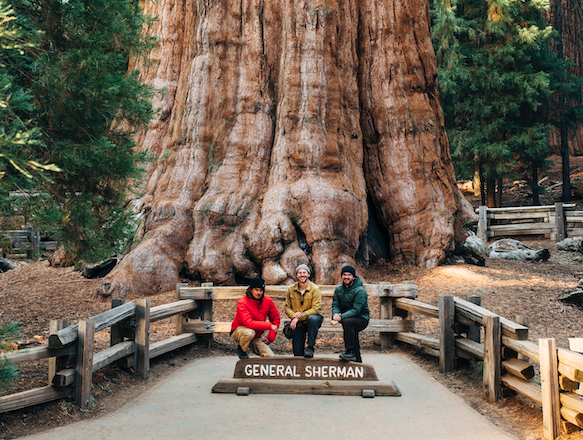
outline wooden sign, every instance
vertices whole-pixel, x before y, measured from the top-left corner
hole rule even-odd
[[[286,379],[303,380],[307,379],[320,380],[318,379],[376,381],[378,378],[372,365],[353,362],[346,362],[338,359],[322,358],[307,359],[300,357],[272,357],[268,358],[253,358],[237,361],[233,378],[246,379]]]

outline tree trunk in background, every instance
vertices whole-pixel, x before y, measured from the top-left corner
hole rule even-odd
[[[145,80],[167,91],[159,102],[163,112],[139,138],[142,148],[149,148],[155,155],[141,206],[145,215],[140,242],[105,280],[100,293],[117,297],[174,289],[181,276],[222,284],[260,275],[270,284],[290,282],[298,263],[311,265],[317,283],[338,283],[342,265],[366,262],[368,251],[385,240],[391,262],[435,266],[463,235],[463,223],[476,217],[455,184],[442,113],[437,99],[436,64],[430,39],[427,2],[416,0],[332,0],[327,2],[304,0],[223,0],[215,3],[190,0],[162,0],[145,4],[146,13],[160,17],[150,32],[159,37],[160,47],[152,54],[153,66],[137,63]]]
[[[582,22],[583,18],[581,4],[581,0],[560,0],[562,11],[562,32],[563,51],[565,58],[569,58],[574,61],[575,65],[573,71],[578,77],[583,77],[583,33]],[[568,137],[569,151],[571,155],[578,156],[583,155],[583,126],[579,125],[576,129],[572,128],[568,128]],[[554,147],[555,154],[561,155],[561,133],[559,127],[551,133],[551,143]],[[549,10],[546,15],[547,23],[555,29],[557,28],[556,17],[556,1],[551,1]]]
[[[490,208],[496,208],[496,179],[491,178],[487,178],[486,181],[487,206]]]

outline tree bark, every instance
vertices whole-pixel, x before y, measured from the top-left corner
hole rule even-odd
[[[135,61],[145,80],[157,86],[166,85],[160,117],[138,136],[142,147],[155,153],[141,206],[145,214],[140,243],[120,263],[101,286],[101,293],[121,298],[133,293],[148,294],[174,289],[180,276],[223,284],[261,275],[270,284],[290,282],[299,263],[311,265],[317,283],[337,283],[341,266],[358,264],[367,252],[367,237],[387,236],[391,261],[435,266],[463,235],[463,224],[476,216],[456,186],[436,85],[436,64],[429,32],[428,3],[419,0],[373,1],[343,0],[224,0],[220,2],[162,0],[146,4],[146,12],[161,17],[150,33],[159,36],[160,46],[153,52],[154,66]]]
[[[583,78],[583,12],[579,0],[558,0],[550,2],[550,7],[546,15],[547,23],[557,30],[557,5],[561,7],[560,21],[562,50],[565,59],[569,58],[574,61],[574,66],[571,72]],[[577,127],[561,128],[555,129],[551,134],[551,145],[553,145],[555,153],[563,156],[566,154],[560,150],[568,149],[567,154],[578,156],[583,155],[583,125],[578,125]],[[558,51],[558,45],[555,45],[554,50]],[[562,144],[562,136],[564,140],[565,145]],[[554,105],[559,105],[558,101]],[[565,133],[561,133],[562,129]]]

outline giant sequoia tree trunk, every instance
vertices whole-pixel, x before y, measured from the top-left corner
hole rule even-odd
[[[161,0],[146,3],[146,13],[160,17],[151,32],[159,36],[160,46],[152,56],[154,64],[139,66],[145,80],[165,89],[160,117],[140,137],[140,144],[158,157],[151,169],[142,205],[145,215],[141,243],[126,256],[102,286],[102,293],[123,297],[132,292],[144,294],[173,289],[180,276],[223,284],[261,274],[269,284],[287,282],[300,262],[312,266],[317,283],[337,283],[341,265],[366,262],[369,247],[376,250],[384,234],[391,261],[429,266],[437,264],[462,236],[462,223],[474,215],[456,186],[436,87],[436,63],[430,39],[427,2],[419,0]]]
[[[561,33],[564,59],[569,58],[575,63],[571,72],[583,78],[583,18],[581,4],[580,0],[554,0],[550,2],[550,7],[546,15],[547,23],[557,30],[557,6],[561,7]],[[583,155],[583,126],[579,125],[576,127],[568,127],[567,134],[570,154],[577,156]],[[561,130],[558,128],[551,133],[551,143],[555,148],[555,154],[561,154]]]

